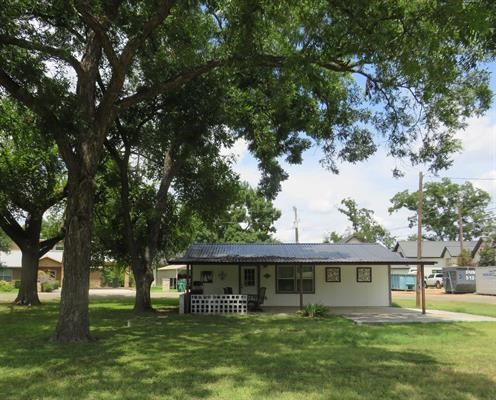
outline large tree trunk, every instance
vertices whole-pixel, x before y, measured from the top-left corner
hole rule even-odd
[[[37,287],[38,273],[39,251],[37,243],[30,246],[28,246],[22,249],[21,285],[17,296],[14,303],[18,305],[37,305],[41,304],[38,296]]]
[[[154,279],[153,273],[146,265],[142,265],[132,269],[135,280],[136,290],[134,310],[135,312],[140,313],[153,312],[154,310],[152,306],[150,293],[151,285]]]
[[[62,289],[59,317],[54,339],[61,342],[74,342],[91,340],[89,329],[89,313],[88,309],[89,301],[89,284],[91,244],[91,226],[94,196],[94,187],[93,180],[87,176],[83,179],[73,179],[70,183],[66,214],[66,232],[64,248],[64,281]]]

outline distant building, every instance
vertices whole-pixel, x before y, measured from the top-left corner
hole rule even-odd
[[[461,254],[460,249],[460,243],[457,241],[422,241],[422,261],[434,261],[435,265],[425,266],[425,274],[426,276],[434,270],[456,265],[459,265],[459,258]],[[393,251],[408,259],[417,260],[417,241],[398,241],[393,250]],[[480,245],[479,241],[465,241],[462,246],[471,254],[472,258],[476,259]],[[397,265],[391,267],[391,274],[406,274],[416,269],[415,265],[409,266],[401,266]]]

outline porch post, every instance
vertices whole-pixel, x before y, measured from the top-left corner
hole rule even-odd
[[[422,314],[425,314],[426,312],[425,292],[424,277],[424,264],[421,264],[420,266],[421,286],[421,298]]]
[[[303,308],[303,295],[302,278],[302,266],[300,263],[299,268],[299,279],[300,283],[299,298],[299,307],[301,311]]]
[[[190,313],[191,311],[191,296],[192,276],[192,269],[190,264],[187,264],[187,269],[186,290],[186,309],[186,313]]]

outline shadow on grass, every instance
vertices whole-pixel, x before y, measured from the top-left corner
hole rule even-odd
[[[94,332],[100,340],[94,343],[71,345],[58,345],[47,340],[53,329],[58,309],[58,304],[49,304],[40,309],[0,312],[0,391],[2,399],[67,398],[129,399],[254,398],[391,399],[396,398],[431,399],[435,393],[436,399],[493,399],[494,382],[484,374],[451,368],[447,362],[412,344],[415,337],[441,336],[446,335],[461,343],[471,336],[480,337],[481,332],[462,324],[418,324],[365,327],[355,325],[338,316],[319,320],[304,319],[292,316],[256,315],[241,317],[227,317],[163,315],[137,317],[129,310],[129,305],[114,301],[100,301],[91,307],[91,319]],[[169,299],[161,299],[157,306],[172,307],[176,304]]]

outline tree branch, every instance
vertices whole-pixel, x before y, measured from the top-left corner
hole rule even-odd
[[[39,258],[40,258],[53,248],[55,245],[65,237],[65,227],[62,227],[60,231],[57,234],[57,235],[49,239],[44,240],[40,242],[39,253]]]
[[[153,15],[144,25],[140,33],[128,41],[124,48],[120,57],[120,61],[127,67],[134,56],[137,50],[142,44],[153,32],[170,14],[170,11],[177,0],[163,0],[160,6]]]
[[[81,1],[78,1],[74,3],[76,9],[80,14],[84,22],[94,31],[98,38],[101,44],[106,56],[113,68],[117,68],[119,61],[112,44],[110,39],[107,34],[108,26],[102,25],[98,19],[88,11],[89,6]]]
[[[63,49],[45,45],[38,43],[5,35],[0,35],[0,45],[11,45],[26,49],[44,53],[48,54],[53,57],[66,62],[67,64],[71,65],[76,72],[79,77],[82,71],[81,66],[78,60],[69,52]]]
[[[176,89],[195,78],[216,68],[224,64],[224,62],[217,60],[213,60],[185,71],[166,81],[152,86],[140,89],[133,95],[123,98],[117,102],[117,106],[121,109],[127,109],[142,101],[152,99],[165,92]]]
[[[138,49],[143,43],[164,20],[170,13],[170,11],[176,0],[164,0],[161,5],[153,15],[144,25],[141,32],[127,42],[120,56],[113,66],[113,73],[105,93],[98,109],[97,119],[106,118],[115,113],[115,103],[118,98],[120,92],[129,66]]]
[[[39,98],[34,96],[28,91],[22,87],[9,75],[2,69],[0,67],[0,85],[4,87],[11,96],[40,116],[45,123],[50,127],[62,156],[68,167],[74,167],[76,164],[76,157],[69,142],[65,136],[67,132],[63,129],[62,125],[58,119],[46,106],[46,102]]]
[[[24,241],[26,240],[26,233],[17,221],[8,210],[4,209],[0,213],[0,227],[21,249],[24,245]]]

